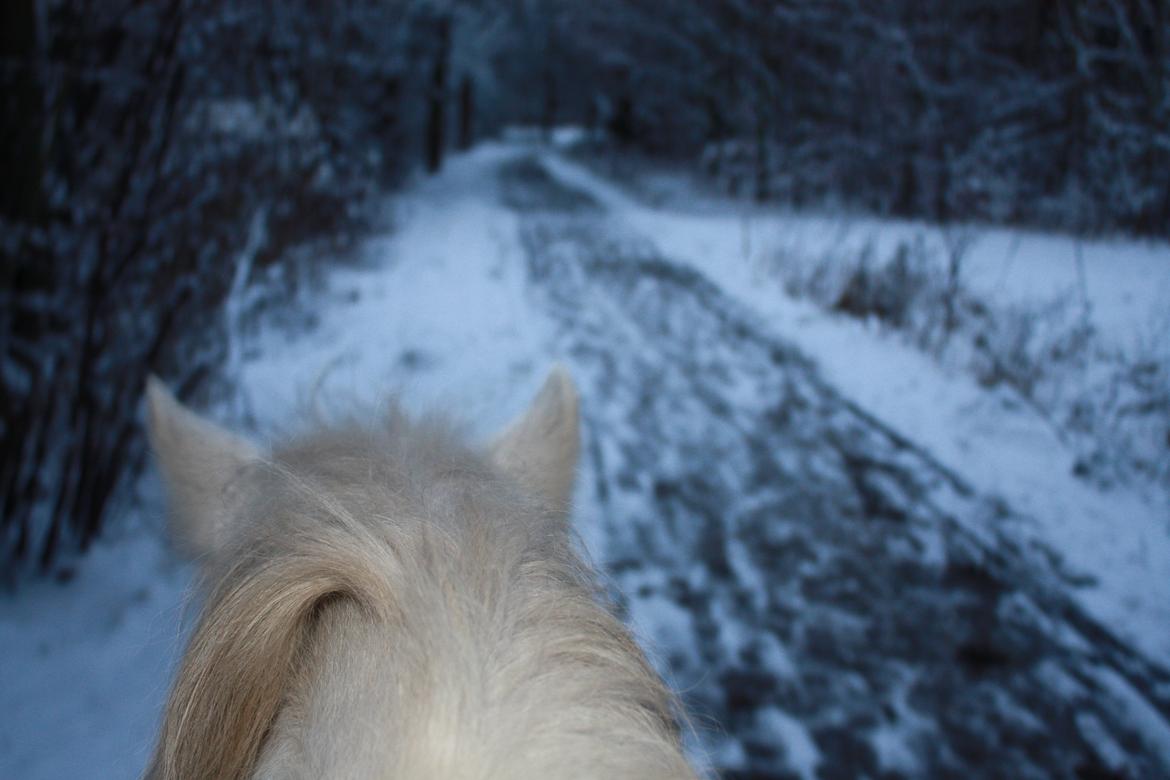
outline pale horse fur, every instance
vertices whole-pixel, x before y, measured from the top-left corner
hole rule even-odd
[[[147,389],[149,434],[171,496],[174,534],[202,563],[207,598],[166,705],[161,734],[146,776],[165,780],[216,778],[541,778],[694,778],[680,746],[676,703],[621,623],[598,603],[596,577],[575,551],[567,512],[578,451],[577,394],[566,371],[555,369],[529,410],[481,453],[461,443],[452,425],[439,420],[412,422],[394,409],[376,426],[329,426],[268,453],[192,414],[153,378]]]

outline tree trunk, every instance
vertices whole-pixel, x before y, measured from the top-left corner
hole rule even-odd
[[[474,85],[470,76],[465,75],[461,81],[459,93],[459,102],[460,112],[458,145],[461,150],[466,150],[470,148],[474,140]]]
[[[754,175],[754,188],[753,195],[756,202],[761,203],[766,202],[771,196],[769,175],[770,165],[768,143],[768,127],[766,121],[762,114],[757,114],[755,132]]]
[[[550,63],[546,62],[542,75],[543,94],[541,118],[542,131],[546,140],[551,140],[552,131],[557,121],[558,105],[556,89],[556,80]]]
[[[446,87],[451,45],[451,17],[444,15],[438,18],[436,25],[436,51],[431,73],[430,102],[427,121],[426,144],[427,170],[432,173],[438,172],[442,166],[445,142],[445,118]]]
[[[607,129],[610,135],[620,144],[631,144],[635,141],[637,132],[635,126],[633,98],[628,91],[620,94],[616,100],[614,111],[607,123]]]
[[[0,170],[4,171],[4,183],[0,188],[0,214],[16,221],[34,221],[42,214],[43,198],[42,185],[44,109],[39,75],[36,0],[7,0],[0,8],[0,61],[6,63],[7,77],[1,86],[6,94],[3,99],[4,128],[0,135]]]

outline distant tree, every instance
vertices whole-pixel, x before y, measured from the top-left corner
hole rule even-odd
[[[1029,222],[1075,229],[1170,234],[1170,177],[1164,176],[1170,144],[1170,21],[1165,0],[1061,0],[1047,4],[1020,0],[964,0],[932,5],[910,0],[717,0],[698,4],[681,0],[595,0],[547,16],[560,22],[575,71],[574,90],[603,94],[611,136],[653,154],[705,160],[706,168],[758,199],[845,201],[878,212],[937,219]]]
[[[459,125],[458,146],[460,150],[467,150],[472,146],[474,139],[475,107],[475,100],[474,83],[471,77],[465,74],[460,81],[459,96]]]
[[[446,142],[446,121],[447,85],[451,54],[451,16],[445,13],[439,13],[434,19],[433,25],[434,35],[428,104],[428,114],[426,136],[426,158],[428,171],[434,173],[441,169]]]

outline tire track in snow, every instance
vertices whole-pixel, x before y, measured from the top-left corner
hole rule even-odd
[[[1005,777],[1092,776],[1149,777],[1169,775],[1170,674],[1140,656],[1087,616],[1065,594],[1069,584],[1042,551],[1022,549],[994,529],[1011,510],[979,495],[962,478],[834,392],[796,349],[769,336],[765,327],[697,272],[669,262],[645,237],[629,235],[594,202],[529,161],[501,175],[505,201],[521,214],[529,278],[537,299],[560,326],[560,338],[583,387],[591,483],[584,504],[607,528],[607,565],[624,593],[631,621],[655,644],[660,664],[699,717],[703,746],[728,777],[840,776]]]

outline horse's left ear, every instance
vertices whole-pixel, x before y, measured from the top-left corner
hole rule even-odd
[[[542,388],[528,410],[504,430],[490,447],[490,455],[495,464],[557,508],[567,510],[571,499],[579,450],[578,395],[571,376],[563,366],[558,365],[551,371]]]
[[[158,379],[150,376],[146,386],[147,426],[149,439],[168,487],[172,520],[172,533],[181,547],[194,556],[212,555],[220,548],[232,516],[232,486],[247,466],[261,460],[261,454],[250,442],[200,417],[182,405]]]

